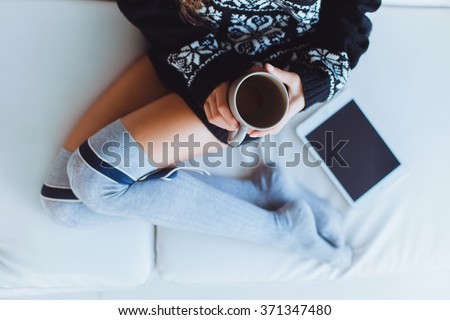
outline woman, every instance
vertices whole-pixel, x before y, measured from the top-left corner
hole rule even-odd
[[[151,44],[147,55],[130,67],[94,104],[76,125],[54,162],[42,189],[43,205],[55,220],[71,226],[90,226],[109,221],[131,218],[142,219],[158,225],[231,237],[293,251],[340,268],[349,267],[351,260],[351,249],[345,244],[341,218],[333,209],[289,178],[282,169],[260,165],[248,180],[215,176],[211,177],[183,171],[172,174],[171,165],[197,155],[208,142],[218,141],[225,147],[228,131],[236,129],[237,123],[230,111],[226,97],[229,82],[244,72],[262,69],[278,77],[287,85],[290,95],[289,118],[315,103],[328,100],[345,84],[349,70],[355,67],[360,57],[367,49],[371,24],[364,13],[376,11],[380,4],[378,0],[117,0],[120,10],[147,38]],[[164,150],[164,144],[175,140],[186,141],[193,135],[198,147],[193,155],[186,150]],[[283,124],[269,131],[249,131],[246,141],[276,132],[282,128]]]

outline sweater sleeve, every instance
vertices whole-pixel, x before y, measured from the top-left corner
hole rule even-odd
[[[301,79],[306,102],[305,109],[313,104],[331,99],[345,84],[350,70],[356,66],[361,55],[367,50],[369,43],[369,37],[372,27],[371,22],[365,14],[376,11],[381,4],[381,0],[322,0],[318,22],[305,36],[309,45],[306,50],[302,50],[303,56],[296,59],[290,66],[290,70],[299,74]]]
[[[191,99],[202,105],[211,92],[222,82],[236,78],[253,64],[250,59],[233,51],[229,42],[218,37],[211,26],[205,25],[195,26],[180,19],[177,3],[173,0],[116,0],[119,8],[129,21],[139,29],[149,42],[148,53],[164,85],[170,90],[179,94],[185,98]]]

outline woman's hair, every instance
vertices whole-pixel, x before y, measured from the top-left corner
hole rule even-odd
[[[177,0],[179,6],[180,16],[185,22],[195,25],[201,25],[202,23],[196,12],[196,10],[200,9],[202,7],[203,3],[205,3],[209,0]]]

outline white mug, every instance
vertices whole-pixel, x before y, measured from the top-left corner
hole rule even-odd
[[[228,101],[232,113],[240,125],[239,129],[228,133],[228,144],[234,147],[239,146],[245,138],[246,134],[249,129],[258,130],[267,130],[272,128],[279,124],[284,118],[288,110],[289,102],[289,97],[288,92],[284,84],[276,77],[266,72],[252,72],[254,73],[245,74],[233,81],[228,92]]]

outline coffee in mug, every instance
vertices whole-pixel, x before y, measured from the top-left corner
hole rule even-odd
[[[246,134],[249,129],[260,130],[267,130],[272,128],[279,124],[284,118],[288,110],[289,100],[289,96],[285,86],[278,78],[266,72],[254,72],[242,76],[235,80],[230,86],[228,94],[228,100],[231,111],[233,115],[238,121],[240,125],[239,130],[228,133],[228,143],[232,146],[239,146],[244,139]]]

